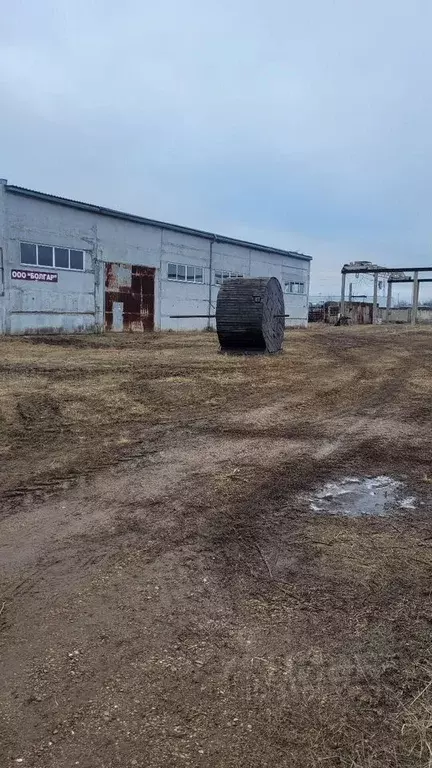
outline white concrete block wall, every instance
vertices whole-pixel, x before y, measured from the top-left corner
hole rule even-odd
[[[308,318],[309,293],[310,275],[310,262],[306,261],[302,262],[283,256],[280,282],[284,291],[285,312],[291,316],[285,320],[286,327],[307,326]],[[291,282],[304,283],[304,294],[299,294],[290,293],[286,291],[286,284]]]
[[[24,197],[6,194],[6,212],[4,268],[6,310],[5,331],[12,333],[29,333],[46,330],[61,331],[94,330],[97,324],[95,294],[96,231],[94,222],[83,212]],[[82,250],[84,254],[84,272],[52,267],[22,267],[20,259],[20,242],[26,242]],[[58,282],[48,284],[10,279],[12,270],[22,268],[37,271],[55,272],[58,276]]]
[[[199,237],[169,230],[163,228],[161,236],[160,291],[160,327],[164,329],[187,330],[204,329],[208,322],[204,319],[183,318],[179,319],[171,319],[169,315],[178,314],[187,314],[196,315],[208,314],[209,278],[210,241]],[[168,280],[168,267],[169,263],[200,267],[203,269],[203,283],[191,283],[173,280]]]
[[[7,303],[5,294],[6,290],[5,282],[6,276],[6,269],[5,265],[7,245],[6,222],[6,195],[5,188],[6,180],[0,178],[0,334],[6,333],[6,309]]]
[[[250,249],[246,247],[224,243],[216,242],[213,247],[213,271],[226,270],[244,274],[244,276],[249,276],[251,267],[251,258]]]
[[[20,333],[46,329],[71,331],[103,328],[105,263],[110,262],[155,267],[155,328],[170,329],[205,329],[208,320],[188,318],[174,320],[169,317],[175,314],[207,315],[214,312],[219,288],[215,283],[215,271],[228,271],[255,277],[278,277],[283,287],[286,282],[303,282],[307,291],[303,295],[285,294],[285,311],[291,315],[286,325],[307,325],[309,277],[310,261],[275,252],[268,252],[241,244],[221,242],[215,236],[173,230],[160,223],[137,222],[100,213],[97,209],[83,210],[65,204],[7,191],[4,181],[0,183],[0,247],[3,253],[4,296],[0,287],[0,332]],[[11,280],[11,269],[20,267],[20,245],[22,241],[81,250],[85,251],[85,270],[81,272],[48,267],[34,268],[58,273],[58,282],[50,284]],[[203,283],[168,280],[168,263],[203,268]]]
[[[161,259],[161,229],[154,227],[121,220],[113,219],[106,216],[94,216],[97,234],[99,258],[106,262],[137,265],[142,264],[150,267],[159,268]]]

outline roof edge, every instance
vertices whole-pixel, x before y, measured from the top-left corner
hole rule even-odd
[[[40,200],[45,202],[57,204],[88,212],[145,225],[155,226],[172,231],[212,240],[216,242],[234,245],[238,245],[269,253],[274,253],[305,261],[311,261],[312,257],[308,255],[239,239],[233,238],[188,227],[146,218],[114,209],[74,200],[13,185],[5,184],[5,190],[10,193]]]

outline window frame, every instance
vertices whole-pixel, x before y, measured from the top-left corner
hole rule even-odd
[[[85,258],[84,254],[85,252],[81,249],[74,249],[70,248],[68,249],[69,253],[69,271],[71,271],[80,272],[85,271]],[[76,254],[78,253],[82,253],[82,260],[83,266],[81,270],[81,268],[71,267],[71,254],[72,252]]]
[[[174,263],[169,262],[167,265],[167,279],[171,281],[177,281],[177,269],[178,265]],[[173,272],[175,276],[170,276],[170,267],[174,268]]]
[[[214,270],[213,277],[213,284],[218,286],[222,285],[225,280],[229,279],[242,278],[244,277],[244,273],[240,273],[236,271],[230,270],[220,269],[216,269],[218,270]],[[220,279],[218,279],[217,275],[221,275]]]
[[[54,262],[54,248],[49,246],[41,245],[37,245],[36,252],[36,256],[37,266],[48,268],[53,268]],[[42,255],[42,251],[46,251],[45,256],[49,261],[49,254],[51,263],[40,263],[40,259]]]
[[[30,267],[44,269],[52,269],[78,273],[86,272],[86,252],[84,249],[76,248],[72,248],[61,246],[54,246],[43,243],[37,243],[26,241],[19,241],[20,249],[20,265],[24,267]],[[22,252],[21,245],[34,246],[36,250],[36,264],[30,264],[22,260]],[[39,247],[51,249],[53,261],[52,265],[40,264],[39,261]],[[68,267],[59,267],[55,265],[55,253],[56,249],[67,251],[68,255]],[[83,257],[83,264],[82,268],[70,267],[70,255],[71,251],[77,252],[81,252]]]
[[[189,265],[181,263],[167,262],[166,279],[171,282],[179,282],[183,284],[195,284],[204,285],[204,268],[201,266],[193,265],[189,264]],[[184,272],[184,277],[179,278],[179,266]],[[188,271],[193,270],[193,279],[188,279]],[[175,277],[170,277],[170,267],[173,274],[175,269]],[[197,278],[197,270],[199,273],[201,277]]]
[[[25,264],[29,266],[37,267],[38,263],[38,254],[37,245],[32,243],[24,242],[20,242],[20,263],[21,265]],[[23,262],[22,259],[22,246],[28,246],[35,250],[34,251],[35,261],[33,262],[27,261],[29,262]]]
[[[70,256],[69,249],[66,248],[54,247],[54,264],[56,269],[62,269],[69,270]],[[67,255],[68,266],[64,267],[57,266],[56,261],[56,251],[66,251]]]
[[[306,294],[305,287],[305,281],[284,281],[284,293],[290,295],[300,296]],[[293,290],[294,286],[296,286],[299,288],[297,290]]]

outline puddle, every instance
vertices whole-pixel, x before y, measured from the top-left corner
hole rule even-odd
[[[308,497],[311,512],[356,517],[367,515],[378,516],[386,516],[398,510],[416,510],[416,498],[404,493],[404,484],[385,475],[372,478],[358,477],[346,477],[341,480],[327,483],[321,490]]]

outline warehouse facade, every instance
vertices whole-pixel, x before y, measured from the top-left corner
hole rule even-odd
[[[192,229],[156,221],[11,185],[0,179],[0,333],[23,334],[27,333],[172,329],[203,329],[209,324],[205,318],[170,319],[174,314],[213,315],[220,283],[230,277],[278,277],[284,290],[287,325],[307,325],[310,265],[311,257]]]

